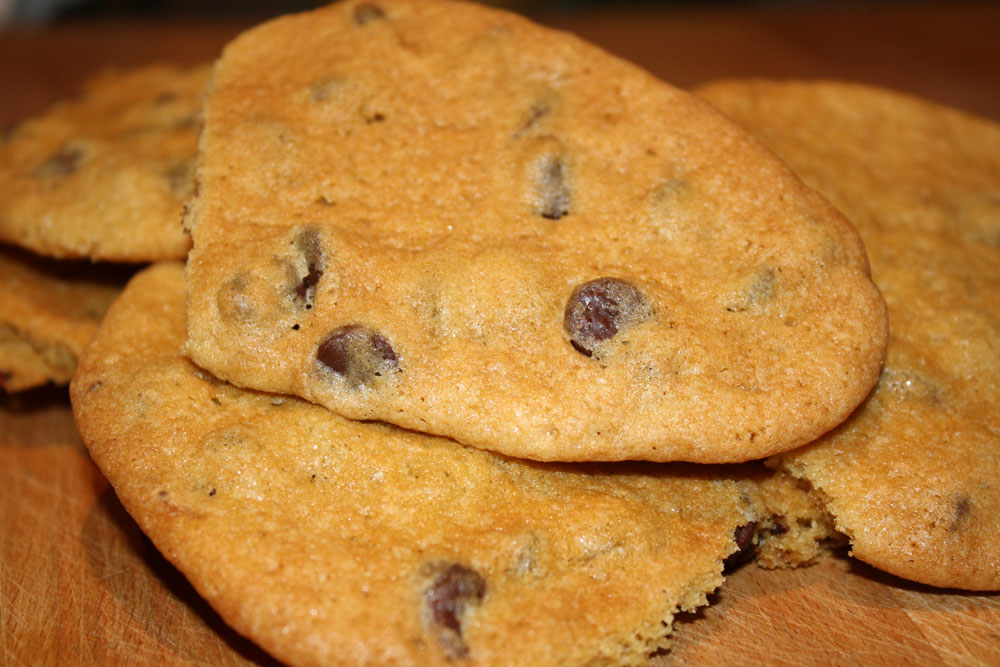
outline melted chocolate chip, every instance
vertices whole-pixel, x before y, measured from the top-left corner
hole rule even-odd
[[[946,529],[950,532],[955,532],[961,528],[971,515],[971,502],[969,496],[958,492],[953,499],[951,521]]]
[[[648,319],[652,316],[652,310],[642,292],[631,284],[616,278],[604,277],[580,285],[573,291],[567,303],[564,314],[564,327],[574,348],[587,357],[595,356],[604,342],[613,338],[623,329]]]
[[[458,563],[436,563],[429,568],[434,573],[424,592],[424,601],[430,622],[438,632],[439,643],[449,658],[460,658],[468,655],[468,647],[465,643],[462,631],[462,619],[468,607],[480,604],[486,593],[486,583],[482,576],[474,570]]]
[[[518,130],[514,134],[514,138],[521,136],[533,128],[539,120],[551,112],[551,105],[546,101],[542,100],[535,103],[528,111]]]
[[[339,328],[330,333],[319,345],[317,351],[317,360],[323,367],[344,378],[351,389],[361,385],[371,386],[386,374],[398,369],[398,357],[387,339],[373,329],[357,324],[351,324]]]
[[[295,247],[302,257],[305,265],[305,271],[294,289],[295,300],[300,305],[310,309],[314,305],[316,287],[323,274],[322,261],[322,247],[318,231],[314,228],[309,227],[299,232],[295,239]]]
[[[353,14],[353,19],[356,25],[363,26],[375,21],[384,19],[386,15],[383,9],[376,5],[369,3],[357,5]]]
[[[235,323],[247,323],[253,320],[257,315],[256,308],[249,289],[248,275],[240,273],[222,284],[217,293],[217,307],[221,316],[225,321]]]
[[[727,307],[728,312],[744,312],[758,309],[774,299],[777,288],[777,275],[773,268],[765,267],[756,271],[745,287],[733,300]]]
[[[565,166],[561,156],[546,156],[540,163],[536,183],[538,199],[538,214],[546,219],[557,220],[570,213],[571,196]]]
[[[83,152],[80,148],[69,146],[64,146],[52,155],[44,162],[38,166],[37,172],[40,176],[47,177],[53,177],[68,176],[76,171],[83,156]]]
[[[754,554],[755,548],[753,540],[757,530],[758,523],[755,520],[738,527],[734,531],[734,540],[738,550],[727,557],[724,564],[726,568],[731,568],[746,562],[750,560]]]

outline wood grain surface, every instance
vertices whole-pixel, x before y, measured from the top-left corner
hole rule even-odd
[[[152,546],[116,500],[114,492],[90,460],[77,435],[64,389],[49,388],[17,396],[0,396],[0,665],[273,665],[256,646],[232,632]],[[543,22],[580,34],[684,87],[724,75],[853,79],[898,88],[1000,120],[1000,4],[894,5],[871,7],[788,9],[639,10],[539,17]],[[708,608],[677,621],[673,650],[654,659],[660,665],[775,664],[784,665],[951,665],[1000,664],[1000,596],[936,590],[893,578],[841,555],[806,569],[768,572],[750,565],[734,573]],[[102,22],[0,32],[0,128],[76,91],[82,78],[104,67],[133,65],[158,60],[194,63],[213,57],[227,40],[255,21],[248,19],[223,23]]]

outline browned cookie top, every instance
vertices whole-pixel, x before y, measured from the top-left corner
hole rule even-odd
[[[55,105],[51,109],[8,130],[0,141],[0,240],[24,246],[46,256],[136,262],[184,257],[191,244],[181,225],[184,203],[193,191],[192,172],[200,120],[200,94],[208,75],[208,66],[190,69],[159,65],[120,72],[107,72],[88,82],[81,98]]]
[[[809,441],[844,419],[875,383],[886,343],[884,303],[869,278],[865,252],[850,224],[771,155],[702,102],[581,41],[502,12],[455,2],[350,2],[270,22],[234,40],[218,63],[207,104],[198,171],[200,190],[188,219],[195,245],[189,264],[189,354],[214,374],[241,385],[302,396],[349,417],[382,420],[501,452],[541,460],[625,459],[739,461],[774,453]]]
[[[512,665],[638,664],[667,641],[675,611],[706,604],[706,594],[720,584],[724,559],[760,543],[767,564],[795,564],[815,554],[815,535],[804,527],[816,515],[803,492],[782,477],[767,476],[762,466],[700,466],[689,464],[542,464],[517,460],[383,424],[348,421],[305,401],[239,389],[216,379],[181,356],[185,320],[183,270],[172,263],[141,272],[112,307],[82,359],[70,391],[83,441],[128,510],[157,545],[231,625],[279,658],[295,665],[449,664]]]
[[[985,590],[1000,590],[1000,373],[1000,125],[906,95],[861,85],[825,82],[728,81],[704,87],[697,91],[756,134],[855,221],[870,253],[873,275],[888,303],[891,333],[884,373],[872,395],[847,423],[813,444],[775,459],[775,463],[810,481],[851,540],[854,556],[898,575],[937,586]]]

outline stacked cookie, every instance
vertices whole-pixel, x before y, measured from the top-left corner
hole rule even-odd
[[[216,63],[204,98],[194,191],[184,221],[193,245],[186,262],[161,262],[136,275],[107,311],[72,380],[71,399],[82,438],[132,516],[228,622],[280,659],[293,663],[634,664],[668,644],[674,614],[704,605],[730,563],[754,558],[765,567],[807,565],[846,535],[856,556],[894,573],[936,585],[995,591],[1000,570],[996,522],[997,262],[995,126],[920,102],[860,87],[727,83],[700,91],[769,144],[837,209],[756,140],[703,101],[575,39],[501,12],[464,4],[381,0],[343,3],[266,23],[232,41]],[[54,182],[128,178],[113,165],[76,159]],[[936,182],[925,179],[958,146],[983,146],[979,161]],[[915,168],[877,169],[879,185],[854,177],[851,165],[892,158],[903,149]],[[900,149],[907,127],[944,127],[950,142],[920,130]],[[38,165],[89,141],[65,137]],[[151,197],[139,179],[114,196]],[[194,90],[161,103],[201,105]],[[128,220],[94,236],[129,234]]]
[[[65,384],[70,380],[78,357],[108,305],[131,272],[129,264],[184,258],[191,243],[177,223],[194,182],[191,173],[196,152],[200,94],[209,73],[208,66],[189,70],[156,65],[127,73],[107,73],[89,81],[81,99],[57,105],[43,116],[27,120],[4,133],[0,147],[0,323],[0,387],[10,393],[49,383]]]

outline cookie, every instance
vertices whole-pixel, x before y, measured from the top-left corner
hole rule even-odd
[[[181,224],[184,203],[193,193],[192,173],[200,121],[200,92],[210,72],[208,66],[186,69],[163,65],[102,74],[89,82],[81,99],[59,103],[38,117],[26,120],[6,132],[0,140],[0,240],[55,258],[83,258],[120,262],[141,262],[184,257],[191,243]]]
[[[891,332],[885,369],[872,396],[844,425],[805,448],[777,457],[773,463],[810,482],[850,541],[855,557],[900,576],[936,586],[981,590],[1000,590],[1000,289],[1000,125],[903,94],[855,84],[823,82],[728,81],[702,87],[698,92],[753,132],[855,221],[870,253],[873,275],[888,302]]]
[[[94,267],[89,264],[46,260],[16,248],[0,246],[0,390],[11,393],[33,388],[47,383],[66,384],[70,381],[80,354],[94,332],[104,312],[125,283],[128,274],[119,267]]]
[[[665,644],[675,612],[698,607],[722,580],[723,561],[760,546],[761,552],[782,553],[792,565],[816,553],[796,553],[793,537],[819,510],[804,508],[805,493],[767,474],[760,465],[706,467],[689,464],[543,464],[513,459],[381,423],[349,421],[306,401],[236,388],[199,369],[183,356],[185,293],[182,266],[163,263],[138,274],[112,306],[87,349],[71,385],[73,409],[83,440],[125,507],[154,542],[232,626],[281,660],[293,664],[635,664]],[[786,503],[780,493],[764,500],[765,479],[796,499]]]
[[[355,419],[378,419],[498,452],[538,460],[676,460],[735,463],[807,443],[845,418],[875,383],[884,352],[885,306],[871,281],[862,245],[848,222],[749,137],[702,102],[571,36],[542,28],[511,14],[463,3],[381,0],[345,3],[269,22],[240,36],[225,49],[210,85],[198,169],[199,192],[186,219],[195,243],[188,265],[188,352],[199,365],[240,386],[297,395]]]

